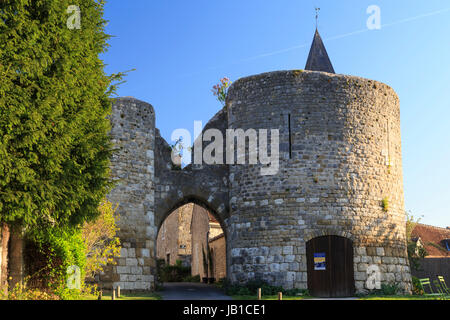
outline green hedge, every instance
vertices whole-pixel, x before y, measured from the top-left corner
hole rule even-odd
[[[162,262],[158,262],[158,270],[159,280],[162,282],[184,282],[192,278],[191,275],[191,267],[182,266],[182,262],[178,260],[176,265],[166,265]]]
[[[266,296],[269,295],[275,295],[282,291],[284,296],[289,296],[306,295],[308,294],[307,290],[303,289],[285,289],[281,286],[275,286],[269,285],[266,281],[260,280],[254,280],[250,281],[243,285],[232,284],[225,278],[219,280],[217,284],[218,288],[223,288],[227,295],[257,295],[258,288],[261,288],[261,294]]]

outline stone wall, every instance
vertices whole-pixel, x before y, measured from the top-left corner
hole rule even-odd
[[[111,135],[117,150],[112,159],[112,176],[118,183],[114,190],[107,197],[113,203],[119,203],[118,211],[120,218],[119,225],[120,229],[119,234],[122,244],[121,257],[117,259],[117,265],[109,268],[101,275],[100,280],[105,289],[109,289],[115,286],[120,286],[122,290],[149,290],[153,288],[156,272],[156,246],[157,229],[155,223],[154,209],[155,189],[154,155],[155,145],[155,114],[152,105],[129,97],[117,99],[113,105],[111,119],[112,128]]]
[[[213,258],[214,272],[213,276],[217,281],[221,279],[226,277],[226,240],[224,234],[222,234],[215,237],[210,240],[209,245],[212,250]]]
[[[176,210],[166,218],[162,225],[158,234],[157,243],[157,257],[166,261],[169,255],[169,264],[174,265],[178,259],[183,262],[183,265],[191,267],[191,272],[193,276],[198,275],[205,276],[203,265],[203,259],[202,248],[207,249],[207,238],[211,239],[223,234],[223,230],[221,229],[220,225],[210,213],[203,207],[190,203]],[[215,253],[215,257],[220,260],[219,265],[225,263],[226,249],[224,241],[224,246],[219,248],[221,249]],[[226,269],[226,264],[224,264],[222,269]],[[223,255],[219,257],[219,253]]]
[[[223,232],[222,228],[219,222],[209,213],[208,212],[209,222],[208,235],[209,239],[215,238],[216,237],[222,234]]]
[[[191,259],[190,256],[192,251],[191,244],[191,231],[190,227],[191,223],[194,204],[190,203],[179,208],[168,216],[163,223],[159,231],[157,241],[157,255],[158,259],[164,259],[167,263],[167,255],[170,254],[170,264],[172,265],[176,264],[176,260],[182,260],[186,265],[190,264]]]
[[[171,265],[175,265],[177,259],[179,254],[178,238],[179,224],[179,211],[177,210],[171,214],[167,217],[159,231],[157,239],[157,258],[162,259],[167,263]]]
[[[179,214],[178,215],[178,241],[179,255],[191,255],[192,251],[191,234],[191,227],[193,211],[195,206],[192,202],[188,204],[183,206],[178,209]]]
[[[230,193],[229,244],[231,248],[231,280],[237,282],[244,282],[258,277],[289,288],[307,288],[306,242],[315,237],[325,235],[337,235],[352,239],[354,243],[355,283],[358,291],[363,291],[367,277],[366,269],[371,263],[381,267],[383,283],[397,280],[408,293],[410,289],[410,277],[406,251],[402,175],[399,100],[394,91],[385,84],[356,77],[308,71],[279,71],[240,79],[233,84],[228,93],[228,122],[230,128],[280,129],[280,170],[277,176],[261,176],[259,165],[230,166]],[[383,210],[382,199],[388,199],[388,211]]]
[[[200,275],[201,278],[206,276],[206,274],[203,262],[203,250],[207,255],[207,241],[209,226],[209,219],[208,212],[203,208],[199,206],[194,206],[192,217],[191,229],[192,245],[192,249],[191,272],[192,276]]]
[[[155,154],[155,223],[158,228],[162,225],[167,216],[174,210],[188,203],[195,203],[193,214],[197,211],[202,210],[206,215],[206,230],[208,230],[208,223],[207,212],[210,212],[217,220],[225,233],[227,232],[227,220],[229,212],[228,166],[224,165],[189,165],[181,170],[173,169],[171,158],[171,150],[169,144],[161,137],[158,129],[156,129]],[[202,249],[200,242],[192,242],[192,275],[203,274]],[[227,127],[227,120],[226,109],[224,108],[217,113],[205,126],[204,130],[211,128],[219,129],[224,133]],[[206,237],[195,231],[191,230],[193,237],[202,237],[203,240],[196,239],[192,241],[200,240],[204,242],[206,248]],[[202,228],[203,223],[198,226],[193,222],[193,229]],[[193,215],[193,221],[196,219]]]
[[[155,222],[159,229],[165,218],[174,210],[187,203],[194,203],[204,207],[216,217],[222,225],[229,213],[228,207],[229,203],[228,198],[228,166],[224,165],[190,165],[180,170],[175,170],[172,165],[171,154],[171,150],[169,144],[161,137],[158,129],[156,129],[155,154]],[[226,114],[224,109],[216,114],[214,118],[209,121],[205,128],[211,127],[220,129],[224,131],[227,125]]]

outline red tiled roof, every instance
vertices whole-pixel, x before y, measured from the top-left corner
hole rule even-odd
[[[412,232],[412,238],[420,237],[421,241],[428,253],[426,258],[439,257],[450,257],[450,250],[449,252],[442,241],[446,239],[450,239],[450,229],[443,228],[421,224],[417,224],[417,225]]]
[[[218,223],[217,219],[208,211],[209,221],[211,222]]]

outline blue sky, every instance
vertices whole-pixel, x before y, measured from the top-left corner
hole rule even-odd
[[[380,81],[392,86],[400,97],[403,147],[403,162],[406,208],[416,217],[423,216],[422,223],[440,226],[450,226],[450,80],[450,2],[446,0],[369,0],[315,0],[311,1],[287,0],[230,0],[226,1],[208,0],[183,1],[179,0],[139,0],[127,1],[111,0],[106,4],[105,19],[110,20],[106,31],[115,37],[110,40],[110,49],[103,57],[109,73],[135,69],[117,91],[120,96],[132,96],[152,104],[156,112],[156,125],[168,142],[173,130],[179,128],[193,129],[193,122],[200,119],[205,124],[221,107],[211,92],[212,86],[225,76],[233,80],[263,72],[304,68],[315,29],[315,7],[320,7],[319,29],[336,73],[354,75]],[[365,24],[370,15],[365,12],[371,4],[381,8],[381,30],[369,30]]]

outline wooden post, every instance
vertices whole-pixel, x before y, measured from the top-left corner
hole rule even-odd
[[[282,292],[279,292],[278,295],[278,300],[283,300],[282,296]]]
[[[100,290],[99,293],[98,300],[102,300],[102,290]]]
[[[120,286],[118,286],[117,289],[117,298],[120,298],[121,294],[120,293]]]
[[[261,288],[258,288],[257,296],[257,300],[261,300],[262,296],[262,294],[261,290],[262,292]]]
[[[112,293],[112,300],[115,300],[116,298],[116,293],[115,288],[113,288]]]

